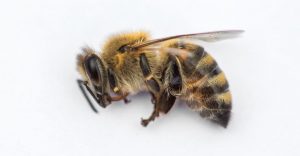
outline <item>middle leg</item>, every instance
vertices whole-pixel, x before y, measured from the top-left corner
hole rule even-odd
[[[146,54],[141,54],[140,57],[140,65],[143,75],[145,79],[146,86],[147,86],[149,91],[152,96],[152,103],[154,103],[154,109],[152,113],[149,118],[145,119],[142,119],[141,124],[146,127],[149,123],[149,122],[154,121],[156,117],[159,117],[159,113],[161,112],[166,113],[170,110],[174,103],[175,103],[176,97],[170,94],[169,93],[169,89],[162,86],[162,83],[153,77],[148,61],[145,55]]]
[[[161,85],[159,81],[153,77],[153,75],[147,58],[145,54],[143,52],[139,57],[140,60],[139,63],[141,69],[145,80],[145,83],[149,91],[152,96],[152,103],[154,103],[154,109],[150,116],[147,119],[143,119],[142,117],[141,124],[146,127],[149,123],[150,122],[155,120],[155,118],[159,116],[159,100],[161,89]]]

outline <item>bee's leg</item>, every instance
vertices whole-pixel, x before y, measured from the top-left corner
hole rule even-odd
[[[151,97],[151,103],[154,104],[156,103],[155,95],[151,92],[150,91]]]
[[[129,103],[132,101],[128,99],[127,100],[127,96],[130,94],[128,93],[123,94],[114,96],[108,96],[108,99],[110,102],[115,101],[119,101],[123,100],[125,104]]]
[[[176,97],[170,94],[169,94],[167,89],[166,88],[160,96],[159,105],[159,111],[165,114],[167,114],[174,104],[176,100]]]
[[[166,68],[163,72],[162,78],[162,82],[163,80],[164,84],[167,84],[167,88],[162,89],[162,91],[157,95],[151,92],[150,92],[152,96],[152,101],[155,105],[156,111],[159,112],[168,113],[174,104],[176,100],[176,95],[179,95],[181,91],[182,87],[182,83],[180,63],[178,59],[174,56],[169,56],[171,57],[167,67]],[[176,92],[176,94],[171,94],[170,91]]]
[[[152,99],[151,102],[154,103],[154,109],[151,115],[148,119],[142,119],[141,124],[144,126],[146,126],[150,123],[148,122],[154,121],[156,117],[158,117],[160,112],[167,113],[173,105],[176,99],[176,97],[169,94],[167,89],[162,89],[160,81],[159,81],[153,77],[148,61],[145,55],[146,54],[141,54],[140,57],[140,65],[143,75],[145,79],[145,82],[148,88],[151,95],[152,95]]]
[[[145,81],[146,85],[152,94],[152,95],[157,96],[155,95],[159,93],[161,88],[158,80],[153,77],[148,60],[143,52],[140,56],[140,65]],[[157,98],[156,96],[155,98]]]
[[[163,89],[158,96],[160,98],[155,98],[155,94],[152,93],[152,103],[153,101],[157,110],[158,108],[158,112],[168,113],[174,104],[176,100],[176,96],[180,95],[181,93],[182,87],[181,66],[179,61],[177,57],[175,56],[170,56],[170,59],[168,65],[164,71],[163,73],[162,80],[165,83],[163,84],[167,84],[167,88]]]
[[[128,93],[127,93],[123,95],[111,96],[110,95],[110,100],[113,101],[117,101],[124,100],[125,103],[127,101],[128,103],[128,99],[126,97],[130,94]]]
[[[130,102],[130,100],[126,98],[128,95],[128,93],[122,93],[117,85],[118,84],[115,74],[112,69],[108,68],[107,72],[108,74],[108,78],[110,87],[114,93],[119,94],[118,96],[112,97],[111,98],[112,101],[117,101],[124,100],[124,101],[126,104]]]
[[[146,127],[149,123],[149,122],[154,121],[156,117],[159,117],[159,113],[161,112],[167,114],[174,104],[176,99],[176,97],[170,94],[169,94],[167,90],[164,90],[161,94],[156,96],[156,97],[159,96],[159,99],[156,100],[154,104],[154,109],[150,117],[146,119],[142,119],[141,124]]]
[[[154,109],[151,115],[147,119],[143,119],[142,117],[141,122],[141,124],[145,127],[150,123],[148,122],[154,121],[157,116],[158,118],[159,114],[159,108],[156,102],[154,105]]]
[[[174,96],[178,96],[181,95],[182,87],[183,89],[182,71],[181,64],[177,56],[170,55],[169,59],[170,59],[166,70],[165,73],[164,79],[164,83],[168,85],[168,90],[170,94]]]
[[[143,126],[147,126],[149,122],[154,120],[155,118],[159,116],[159,101],[161,89],[161,85],[159,81],[155,78],[153,77],[150,66],[148,62],[148,60],[144,53],[143,53],[139,56],[140,62],[139,60],[140,67],[142,71],[145,81],[147,87],[149,91],[152,96],[152,98],[151,102],[154,103],[154,109],[151,115],[148,119],[142,119],[141,123]]]

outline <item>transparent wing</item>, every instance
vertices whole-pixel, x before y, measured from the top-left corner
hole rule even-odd
[[[134,46],[131,48],[137,49],[149,46],[149,45],[153,45],[166,41],[173,39],[180,39],[185,40],[183,39],[195,40],[199,40],[209,42],[213,42],[228,39],[235,38],[239,36],[245,31],[242,30],[226,30],[222,31],[216,31],[200,33],[188,34],[179,35],[167,37],[159,39],[150,40]]]
[[[242,30],[229,30],[225,31],[217,31],[211,32],[201,33],[190,35],[188,35],[182,38],[187,38],[191,39],[200,40],[208,42],[212,42],[219,41],[227,39],[235,38],[240,36],[244,31]]]

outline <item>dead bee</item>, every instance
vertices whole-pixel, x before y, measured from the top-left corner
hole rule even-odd
[[[147,90],[152,96],[152,102],[154,105],[154,109],[151,115],[148,119],[142,119],[141,124],[146,126],[162,113],[168,113],[177,98],[184,100],[189,107],[193,110],[199,112],[202,117],[210,119],[226,128],[230,117],[231,107],[231,96],[225,76],[212,56],[205,51],[204,48],[193,42],[199,40],[211,42],[236,37],[242,33],[242,30],[230,30],[226,31],[219,31],[180,35],[151,40],[148,33],[144,32],[137,32],[121,34],[112,36],[104,45],[100,53],[96,53],[93,49],[87,47],[83,49],[83,53],[78,56],[77,67],[83,79],[77,81],[85,97],[95,112],[97,112],[86,94],[84,87],[99,105],[104,108],[114,101],[124,100],[126,104],[129,100],[126,97],[131,94]]]

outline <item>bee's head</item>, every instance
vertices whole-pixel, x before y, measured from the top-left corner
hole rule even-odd
[[[107,98],[107,92],[108,94],[107,85],[107,81],[108,83],[107,76],[106,67],[103,61],[100,57],[96,55],[93,49],[87,48],[83,48],[84,53],[78,56],[78,61],[77,63],[78,69],[83,78],[83,82],[89,92],[102,107],[104,107],[108,104],[110,103]]]

